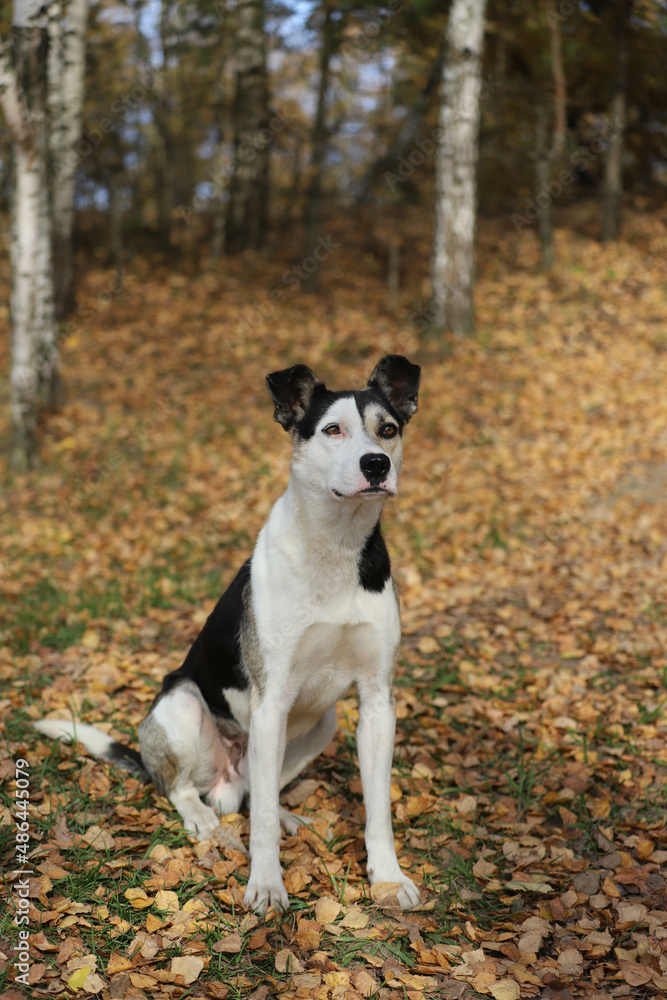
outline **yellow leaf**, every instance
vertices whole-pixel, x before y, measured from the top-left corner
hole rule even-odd
[[[158,910],[169,912],[177,912],[180,907],[178,897],[175,892],[167,890],[159,890],[156,895],[155,900],[155,905]]]
[[[70,989],[77,991],[83,987],[88,976],[91,971],[91,966],[84,966],[84,967],[77,969],[68,980],[67,984]]]
[[[360,929],[366,927],[369,919],[369,915],[360,909],[355,907],[351,907],[340,922],[338,926],[349,928]],[[390,885],[390,883],[376,883],[376,885]]]
[[[420,639],[417,647],[420,653],[427,655],[436,654],[440,649],[440,645],[436,639],[430,636],[425,636]]]
[[[93,650],[97,649],[100,643],[100,638],[99,634],[96,630],[91,628],[85,631],[80,641],[83,646],[89,650]]]
[[[76,448],[77,444],[76,438],[72,436],[69,436],[59,441],[54,447],[54,451],[58,453],[66,451],[70,451]]]
[[[166,924],[165,922],[153,914],[148,914],[146,920],[146,930],[150,933],[152,933],[159,929],[163,928]]]
[[[499,982],[489,985],[488,989],[495,1000],[519,1000],[520,994],[520,986],[515,980],[504,980]]]
[[[117,951],[111,953],[106,969],[107,975],[111,976],[119,972],[133,968],[133,963],[128,959],[120,955]]]

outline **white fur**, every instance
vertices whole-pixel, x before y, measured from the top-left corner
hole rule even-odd
[[[335,711],[335,703],[356,682],[360,700],[359,755],[367,817],[366,832],[370,881],[400,881],[399,900],[404,909],[419,904],[418,888],[399,869],[391,826],[390,787],[395,718],[391,686],[400,630],[398,603],[390,579],[380,594],[359,588],[358,555],[379,518],[385,496],[359,494],[369,484],[360,473],[360,457],[383,450],[369,435],[352,398],[338,399],[321,420],[314,437],[296,446],[288,490],[275,504],[257,542],[252,563],[252,603],[264,661],[263,681],[252,688],[248,762],[251,800],[251,873],[244,901],[246,906],[264,912],[269,905],[288,906],[279,860],[279,787],[297,769],[289,765],[295,744]],[[400,439],[391,441],[394,458],[384,484],[389,495],[395,494],[401,456]],[[331,421],[340,424],[341,434],[331,437],[320,432]]]
[[[46,719],[33,722],[35,729],[48,738],[56,740],[76,742],[81,742],[94,757],[104,759],[111,759],[108,752],[115,741],[113,738],[92,726],[74,721]]]

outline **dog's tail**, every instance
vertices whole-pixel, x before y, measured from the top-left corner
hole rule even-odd
[[[93,757],[112,763],[119,767],[126,769],[144,778],[150,778],[144,766],[139,752],[126,746],[107,734],[89,725],[68,720],[44,719],[33,723],[34,728],[43,735],[52,739],[82,743]]]

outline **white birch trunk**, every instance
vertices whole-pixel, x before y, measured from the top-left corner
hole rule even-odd
[[[36,317],[38,310],[35,277],[38,267],[40,196],[41,182],[37,160],[29,147],[17,143],[14,152],[14,160],[16,177],[12,217],[12,242],[11,249],[12,279],[11,302],[12,337],[11,341],[12,351],[10,376],[12,436],[11,464],[18,469],[32,468],[36,463],[37,449],[37,418],[39,394],[39,374]]]
[[[10,373],[12,430],[11,464],[18,469],[31,469],[37,462],[37,415],[40,393],[49,402],[54,402],[59,380],[56,326],[53,310],[53,287],[51,233],[47,175],[48,137],[46,110],[46,63],[48,48],[48,35],[40,0],[15,0],[11,47],[5,47],[0,56],[0,100],[13,140],[16,175],[12,219],[12,290],[11,294],[12,356]]]
[[[66,0],[51,5],[49,24],[50,41],[48,74],[49,79],[50,142],[53,181],[52,192],[55,309],[57,318],[63,318],[74,308],[74,272],[73,235],[75,212],[74,202],[76,173],[78,162],[76,147],[81,135],[84,93],[86,28],[88,12],[88,0]]]
[[[484,32],[485,0],[452,0],[446,37],[446,48],[440,91],[440,140],[436,154],[436,221],[431,266],[432,301],[431,306],[432,329],[435,333],[450,329],[458,336],[468,333],[473,327],[474,246],[476,225],[476,193],[481,81],[481,60]]]

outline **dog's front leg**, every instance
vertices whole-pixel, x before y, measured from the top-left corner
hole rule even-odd
[[[420,893],[414,883],[401,870],[397,859],[392,830],[390,789],[395,730],[395,703],[388,686],[358,682],[360,716],[357,731],[358,751],[366,816],[365,840],[368,858],[367,869],[370,883],[387,882],[401,883],[397,896],[402,909],[411,909],[420,903]]]
[[[250,841],[251,871],[244,898],[244,906],[264,914],[270,905],[286,909],[289,905],[288,896],[284,886],[280,861],[280,825],[279,796],[280,776],[285,753],[287,710],[280,702],[276,692],[265,693],[252,710],[249,729],[248,758],[250,794]]]

